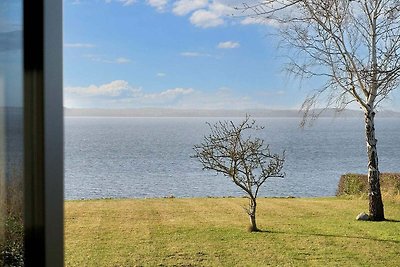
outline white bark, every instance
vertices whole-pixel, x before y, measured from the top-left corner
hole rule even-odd
[[[368,157],[368,172],[370,188],[370,216],[375,220],[384,220],[383,206],[380,191],[378,160],[374,124],[375,111],[379,104],[386,99],[391,92],[400,87],[400,0],[359,0],[355,1],[345,0],[272,0],[255,1],[248,0],[240,10],[245,14],[264,18],[268,21],[274,21],[280,26],[275,28],[282,37],[282,47],[289,47],[287,55],[289,59],[287,70],[301,79],[306,78],[317,78],[319,82],[326,82],[314,90],[305,100],[302,107],[305,115],[302,124],[304,125],[309,117],[317,117],[320,113],[317,108],[334,107],[339,111],[355,101],[365,113],[365,123]]]
[[[368,158],[368,172],[369,194],[369,211],[371,220],[384,220],[384,211],[380,187],[380,174],[378,166],[377,141],[375,137],[375,128],[374,121],[375,113],[372,109],[365,114],[365,123],[366,139]]]

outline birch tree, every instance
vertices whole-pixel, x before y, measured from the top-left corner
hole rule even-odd
[[[368,159],[369,204],[369,214],[371,220],[380,221],[385,219],[380,187],[380,174],[378,166],[377,140],[375,134],[375,115],[380,103],[388,97],[392,91],[399,87],[400,77],[400,0],[265,0],[263,1],[248,1],[238,8],[245,16],[249,16],[254,19],[261,19],[265,23],[272,23],[282,38],[282,45],[288,49],[288,59],[287,70],[302,79],[311,78],[318,83],[322,82],[323,86],[318,86],[305,100],[302,106],[305,117],[316,117],[315,108],[322,105],[326,108],[333,107],[342,110],[351,103],[357,103],[364,113],[366,142]]]
[[[256,217],[257,197],[260,189],[267,179],[271,177],[283,177],[282,171],[284,160],[284,155],[272,154],[269,149],[262,139],[250,135],[252,131],[264,129],[256,125],[254,120],[250,121],[250,118],[247,116],[240,124],[236,125],[231,121],[221,121],[213,125],[209,124],[211,132],[209,135],[204,137],[204,141],[200,144],[194,146],[195,153],[194,157],[198,159],[202,164],[204,169],[212,170],[222,174],[227,177],[237,186],[246,193],[249,202],[248,207],[245,208],[250,218],[251,226],[250,231],[259,231],[256,221]]]

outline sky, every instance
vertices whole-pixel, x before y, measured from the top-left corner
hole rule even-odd
[[[311,81],[300,83],[287,75],[283,70],[285,62],[284,51],[278,50],[279,38],[270,34],[274,32],[274,25],[268,25],[265,21],[230,15],[236,12],[232,7],[240,5],[241,1],[235,0],[64,0],[64,105],[69,108],[144,108],[148,107],[188,109],[244,109],[255,108],[278,109],[298,109],[315,84]],[[388,101],[387,107],[395,107],[395,102]]]
[[[270,35],[270,27],[245,18],[233,18],[235,1],[179,0],[92,0],[70,1],[66,0],[64,7],[64,106],[72,108],[141,108],[145,107],[227,109],[266,108],[298,108],[307,92],[297,85],[291,85],[286,74],[282,72],[283,60],[277,52],[278,40]]]
[[[23,91],[22,88],[22,72],[23,66],[22,49],[22,22],[21,1],[17,0],[2,0],[0,3],[0,106],[22,106],[23,99],[22,96]]]

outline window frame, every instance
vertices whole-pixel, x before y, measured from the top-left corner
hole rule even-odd
[[[24,220],[25,238],[25,266],[50,266],[55,267],[64,265],[64,230],[63,215],[64,211],[63,178],[64,173],[63,162],[63,95],[62,91],[63,85],[62,74],[62,0],[41,0],[37,1],[23,0],[23,19],[24,97],[24,138],[25,216]]]

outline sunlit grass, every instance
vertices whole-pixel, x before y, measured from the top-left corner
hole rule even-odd
[[[355,220],[356,215],[363,211],[367,212],[368,202],[364,199],[329,198],[325,199],[281,199],[275,198],[259,199],[257,215],[259,227],[265,232],[250,233],[245,230],[249,224],[248,217],[242,207],[248,202],[241,198],[224,198],[182,199],[169,199],[105,200],[81,201],[70,201],[65,203],[65,212],[66,266],[270,266],[400,266],[400,203],[398,199],[386,199],[385,206],[386,218],[392,220],[384,222],[364,222]]]

